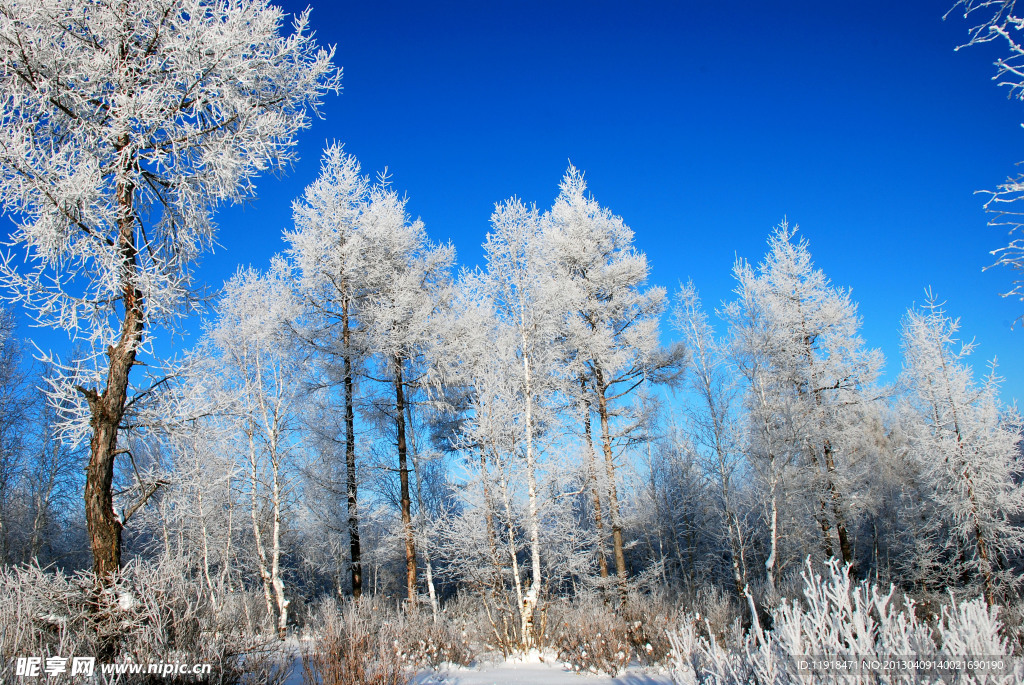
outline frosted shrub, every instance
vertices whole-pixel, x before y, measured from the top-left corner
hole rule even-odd
[[[724,642],[736,630],[736,626],[743,616],[734,600],[717,586],[710,585],[700,588],[693,604],[693,609],[699,617],[703,629],[710,635],[720,642]]]
[[[460,592],[445,604],[442,616],[459,631],[460,636],[464,635],[467,643],[481,649],[489,647],[488,643],[494,641],[494,632],[484,604],[484,600],[474,593],[470,592]]]
[[[16,682],[13,671],[16,657],[47,657],[96,656],[102,643],[114,644],[114,662],[144,662],[211,663],[216,681],[225,683],[242,682],[249,676],[255,682],[271,682],[280,675],[275,645],[221,620],[203,596],[200,584],[192,582],[176,563],[145,564],[135,561],[126,565],[115,582],[97,594],[97,580],[91,572],[80,572],[73,575],[43,570],[36,566],[0,567],[0,682]],[[175,679],[152,676],[153,682],[174,683]],[[60,682],[59,678],[50,678],[48,683]]]
[[[469,635],[464,626],[452,620],[443,612],[435,622],[431,612],[422,610],[411,614],[401,614],[398,624],[399,644],[403,661],[412,667],[437,669],[446,664],[468,665],[473,661],[475,652],[471,645]]]
[[[450,617],[443,611],[435,622],[432,612],[422,610],[408,613],[399,609],[388,600],[364,596],[361,600],[340,602],[334,599],[323,601],[309,621],[317,638],[314,646],[303,659],[304,681],[309,684],[390,685],[407,682],[409,673],[422,668],[438,669],[447,664],[468,665],[473,661],[475,652],[464,617]]]
[[[372,599],[365,598],[360,601],[340,603],[326,602],[321,606],[316,622],[322,632],[312,648],[303,657],[303,684],[308,685],[401,685],[409,682],[398,641],[399,634],[395,612],[382,606],[376,606]]]
[[[773,630],[764,632],[756,625],[734,650],[723,649],[709,629],[710,638],[701,637],[700,622],[695,616],[686,617],[670,635],[675,680],[679,685],[701,683],[728,685],[755,682],[765,685],[820,683],[866,684],[939,683],[1010,685],[1024,681],[1024,667],[1012,657],[1001,632],[996,609],[989,609],[980,598],[943,607],[934,628],[916,618],[910,599],[904,609],[893,602],[894,589],[884,592],[870,582],[852,583],[846,570],[833,561],[826,579],[814,573],[808,565],[804,572],[804,603],[784,599],[773,612]],[[1003,668],[986,672],[964,668],[932,668],[931,663],[980,657],[1002,657]],[[885,670],[884,661],[898,657],[912,662],[897,669]],[[857,667],[841,671],[834,670],[836,665],[857,663]]]
[[[639,594],[631,594],[622,614],[625,620],[627,629],[627,638],[637,660],[646,665],[654,665],[666,662],[670,655],[671,644],[668,639],[668,629],[675,624],[678,611],[667,602],[663,597]]]
[[[549,612],[553,619],[551,637],[561,660],[571,665],[575,670],[598,674],[617,675],[623,671],[631,659],[632,651],[626,621],[606,606],[596,601],[588,603],[584,600],[573,604],[553,607]]]

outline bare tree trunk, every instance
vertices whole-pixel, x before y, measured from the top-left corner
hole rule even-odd
[[[280,640],[284,640],[286,636],[288,616],[288,608],[291,602],[285,597],[284,586],[280,567],[281,547],[281,530],[282,504],[283,494],[279,474],[280,465],[278,459],[278,454],[273,454],[273,463],[272,495],[273,517],[271,571],[271,583],[274,590],[278,611],[277,633]]]
[[[232,490],[232,478],[229,472],[229,474],[226,486],[227,492],[227,525],[226,538],[219,584],[222,593],[232,591],[230,578],[231,560],[231,549],[233,530],[233,514],[234,512]]]
[[[773,596],[776,592],[776,570],[778,547],[778,506],[777,487],[778,481],[774,467],[775,455],[769,454],[770,469],[769,484],[770,491],[769,516],[770,553],[765,563],[767,589]]]
[[[536,471],[536,459],[533,449],[533,403],[531,370],[528,355],[524,353],[523,358],[526,406],[525,427],[528,492],[528,525],[531,553],[531,563],[532,579],[524,600],[522,616],[523,626],[523,636],[527,646],[533,646],[534,628],[534,615],[538,606],[541,587],[541,576],[539,518]],[[524,339],[524,351],[526,347]]]
[[[84,496],[87,525],[94,561],[94,570],[104,583],[110,582],[120,568],[122,523],[113,508],[112,484],[118,434],[127,399],[128,377],[135,360],[137,347],[141,343],[144,321],[142,292],[134,285],[134,274],[137,267],[137,255],[134,243],[132,204],[133,187],[128,182],[119,182],[117,191],[118,203],[121,209],[118,250],[121,261],[121,281],[125,315],[117,345],[108,349],[109,363],[105,389],[100,394],[94,389],[78,388],[88,401],[92,433]]]
[[[415,478],[415,486],[419,519],[422,523],[425,510],[422,494],[421,474],[419,468],[419,454],[416,446],[415,431],[415,426],[412,415],[411,403],[406,401],[406,408],[407,428]],[[420,534],[424,536],[424,543],[421,548],[421,553],[423,557],[425,566],[425,578],[427,583],[428,593],[434,623],[438,620],[439,609],[435,586],[433,580],[432,563],[429,546],[426,542],[425,533],[421,523]]]
[[[616,572],[621,600],[626,601],[628,587],[627,582],[627,572],[624,554],[622,524],[617,496],[614,458],[612,448],[612,441],[610,433],[609,414],[603,375],[599,368],[595,368],[595,376],[598,404],[598,409],[601,426],[601,434],[608,485],[608,503],[612,529],[613,552],[616,568]]]
[[[250,421],[250,425],[248,429],[248,436],[250,452],[250,460],[251,516],[259,573],[261,579],[268,619],[275,623],[274,602],[271,587],[271,575],[267,567],[267,557],[262,538],[261,528],[259,524],[259,501],[258,492],[259,482],[254,440],[254,429]]]
[[[852,574],[856,574],[852,546],[848,532],[842,502],[842,495],[836,484],[836,469],[831,441],[826,438],[824,442],[823,449],[832,508],[835,519],[841,554],[844,564],[850,565]]]
[[[415,610],[417,600],[416,559],[415,544],[411,513],[411,499],[407,456],[403,370],[403,360],[396,356],[393,361],[395,368],[394,380],[396,401],[395,414],[400,481],[400,501],[402,522],[405,535],[407,600],[409,604],[409,610]]]
[[[113,507],[112,484],[118,432],[127,398],[128,374],[135,358],[135,346],[141,338],[142,318],[141,305],[131,307],[134,315],[126,316],[121,342],[111,350],[107,386],[101,396],[94,390],[85,390],[90,405],[93,434],[90,443],[90,458],[86,473],[85,500],[86,519],[94,560],[94,569],[98,576],[109,581],[119,569],[121,556],[121,533],[123,526]]]
[[[507,540],[517,602],[521,623],[521,629],[526,629],[527,619],[525,614],[527,603],[524,598],[515,542],[515,532],[513,524],[514,519],[511,505],[511,501],[506,480],[503,476],[501,483],[501,487],[506,518]],[[528,639],[525,633],[521,633],[521,639],[525,643]]]
[[[197,497],[198,515],[200,523],[200,529],[202,541],[202,566],[203,574],[209,593],[211,604],[216,611],[218,604],[217,594],[212,581],[210,573],[210,560],[208,534],[203,503],[202,488],[201,483],[197,489]]]
[[[591,417],[589,404],[583,400],[581,410],[585,441],[587,478],[590,485],[596,532],[597,542],[596,549],[600,579],[607,580],[609,573],[605,550],[605,536],[597,472],[596,459],[592,436]],[[585,387],[585,381],[581,381],[581,385]]]
[[[349,324],[348,298],[344,298],[342,304],[342,316],[344,355],[343,359],[346,445],[346,473],[348,528],[350,547],[350,573],[353,598],[361,598],[362,590],[362,567],[358,517],[357,480],[355,456],[354,419],[354,393],[352,369],[351,334]]]
[[[733,579],[736,587],[737,595],[741,600],[745,600],[744,588],[747,588],[746,570],[743,547],[742,535],[737,517],[735,515],[731,504],[729,487],[723,458],[719,454],[721,493],[726,516],[727,528],[731,549]]]

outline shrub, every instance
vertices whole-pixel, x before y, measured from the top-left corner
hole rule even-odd
[[[283,677],[276,641],[264,639],[220,618],[203,594],[199,584],[189,579],[174,561],[148,565],[135,560],[126,565],[114,583],[101,590],[96,577],[87,571],[70,575],[33,566],[0,567],[0,682],[15,681],[14,669],[17,657],[48,657],[97,656],[103,646],[113,653],[113,662],[154,663],[211,663],[214,682],[240,683],[251,677],[253,682],[272,682]],[[171,677],[133,675],[132,682],[176,683]],[[59,682],[59,676],[46,682]],[[195,682],[190,676],[182,682]]]
[[[623,610],[622,614],[627,627],[627,638],[637,659],[644,665],[657,665],[665,663],[670,657],[671,645],[668,639],[668,631],[677,621],[678,610],[659,595],[639,594],[631,594]]]
[[[437,669],[446,664],[467,665],[472,662],[475,654],[465,617],[442,612],[435,621],[431,612],[422,610],[406,613],[387,601],[371,597],[358,600],[339,601],[332,598],[321,603],[310,622],[315,627],[313,633],[319,635],[313,648],[307,651],[303,660],[304,682],[311,685],[315,683],[355,685],[393,685],[407,682],[409,672],[423,668]]]
[[[772,612],[773,630],[761,630],[757,623],[733,651],[722,648],[709,628],[707,638],[698,635],[698,620],[692,615],[683,618],[670,636],[675,681],[680,685],[706,682],[727,685],[755,682],[765,685],[791,685],[811,683],[841,683],[848,685],[875,683],[987,683],[1007,685],[1024,681],[1024,668],[1016,659],[1004,659],[1005,670],[983,673],[966,669],[929,669],[928,663],[948,659],[1010,656],[1006,640],[1002,637],[996,609],[990,609],[979,599],[944,605],[933,628],[916,617],[912,600],[904,598],[903,607],[893,602],[894,588],[884,591],[866,581],[853,585],[847,570],[832,561],[827,580],[813,573],[809,563],[803,573],[804,603],[783,600]],[[870,661],[883,662],[893,657],[909,658],[919,663],[888,672],[870,666]],[[850,672],[809,668],[809,657],[831,664],[853,661],[859,665]],[[866,668],[859,659],[869,660]]]
[[[592,598],[578,598],[576,602],[553,605],[548,612],[554,620],[550,622],[551,638],[561,660],[572,666],[575,670],[615,676],[621,673],[631,660],[633,650],[630,642],[629,629],[625,619],[616,614],[608,607]]]
[[[323,603],[317,615],[322,634],[311,649],[303,656],[303,682],[308,685],[403,685],[409,681],[399,650],[393,612],[372,605],[372,600],[364,599],[359,601],[340,603],[333,601]]]
[[[403,660],[407,665],[422,668],[439,669],[443,664],[468,665],[473,661],[475,652],[471,644],[465,627],[444,612],[435,621],[431,612],[421,610],[413,613],[401,613],[398,618],[398,642]]]

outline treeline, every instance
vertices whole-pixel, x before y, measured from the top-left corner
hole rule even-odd
[[[127,555],[181,563],[214,608],[252,591],[282,638],[312,600],[327,595],[386,595],[436,613],[458,592],[478,598],[502,641],[528,646],[542,630],[544,606],[554,597],[600,596],[612,607],[626,606],[637,592],[689,597],[711,585],[756,609],[775,607],[808,557],[815,566],[837,558],[858,578],[896,584],[913,596],[981,595],[990,606],[1019,600],[1022,543],[1021,424],[1016,408],[1001,403],[996,368],[978,378],[954,320],[932,296],[904,318],[902,371],[894,384],[881,384],[882,353],[865,345],[855,301],[814,266],[806,239],[785,223],[773,229],[760,262],[736,261],[733,299],[710,312],[691,283],[672,293],[648,283],[648,258],[634,247],[632,229],[587,193],[582,173],[570,166],[549,210],[513,198],[495,205],[482,268],[456,270],[454,248],[430,241],[423,222],[409,219],[405,198],[384,178],[372,179],[337,145],[325,150],[320,177],[293,203],[294,227],[283,235],[286,247],[264,270],[242,269],[228,283],[196,349],[129,406],[118,459],[115,509],[125,527]],[[47,433],[29,450],[38,461],[2,482],[4,561],[76,559],[67,531],[80,531],[78,479],[59,475],[74,455]],[[61,487],[39,482],[49,472]]]

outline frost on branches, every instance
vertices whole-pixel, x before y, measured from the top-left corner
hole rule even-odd
[[[917,616],[918,607],[912,599],[898,596],[895,587],[884,589],[869,581],[852,582],[848,567],[841,569],[837,560],[829,561],[827,577],[821,577],[808,561],[802,571],[803,599],[785,600],[772,611],[773,630],[762,630],[758,625],[730,645],[717,640],[707,620],[699,614],[688,614],[679,621],[678,630],[670,632],[674,682],[679,685],[760,683],[766,685],[793,685],[805,683],[842,683],[846,685],[936,683],[1011,685],[1022,681],[1024,663],[1013,657],[999,621],[998,608],[987,607],[979,598],[943,606],[930,624]],[[896,670],[890,665],[901,658],[905,665]]]
[[[959,321],[947,316],[940,303],[930,296],[923,308],[910,310],[904,319],[903,338],[905,365],[902,380],[909,392],[906,409],[909,415],[911,453],[923,474],[927,489],[930,528],[922,538],[930,544],[948,576],[942,580],[952,587],[963,574],[979,584],[989,606],[994,605],[999,595],[1019,580],[1003,561],[1024,546],[1024,532],[1017,523],[1024,508],[1024,490],[1019,483],[1024,467],[1018,447],[1021,439],[1021,419],[1015,408],[1002,405],[997,394],[1000,380],[993,372],[979,385],[965,359],[973,349],[973,343],[958,345]]]
[[[1005,55],[994,62],[996,73],[993,77],[997,84],[1009,88],[1008,97],[1019,101],[1024,99],[1024,43],[1021,39],[1021,32],[1024,28],[1024,18],[1017,10],[1015,0],[958,0],[945,16],[962,10],[964,18],[978,22],[969,31],[969,41],[956,49],[995,41],[1004,46]],[[1024,270],[1024,240],[1020,237],[1024,222],[1024,213],[1019,206],[1024,193],[1024,175],[1019,174],[1008,178],[994,190],[987,191],[986,210],[993,215],[988,225],[1006,227],[1011,238],[1009,243],[991,252],[997,258],[993,266],[1007,266],[1018,272]],[[1018,277],[1004,296],[1016,296],[1024,300],[1024,279]]]
[[[847,564],[855,564],[853,533],[857,511],[850,494],[859,473],[870,469],[870,449],[863,449],[865,420],[872,412],[870,392],[882,363],[880,352],[866,348],[859,334],[860,318],[848,290],[832,286],[825,274],[814,266],[807,241],[797,238],[797,228],[782,222],[770,236],[767,258],[755,268],[743,260],[734,266],[737,299],[723,310],[729,323],[733,359],[745,382],[750,425],[750,459],[764,488],[765,519],[769,534],[769,552],[765,565],[767,586],[774,588],[786,538],[792,538],[796,527],[808,531],[817,527],[823,558],[838,556]],[[783,519],[788,499],[807,498],[803,525]],[[801,546],[807,550],[814,544],[808,536]]]
[[[64,330],[87,346],[92,355],[64,366],[65,373],[52,381],[51,399],[56,407],[72,398],[74,408],[66,414],[65,433],[78,440],[90,435],[90,460],[85,491],[87,519],[96,569],[102,577],[118,570],[122,521],[114,512],[110,484],[130,387],[129,374],[153,324],[171,327],[189,309],[193,262],[214,240],[213,208],[251,195],[255,174],[293,161],[295,134],[309,125],[308,111],[318,107],[325,92],[338,89],[341,75],[332,65],[332,51],[319,49],[308,30],[306,13],[296,18],[290,35],[282,36],[283,12],[266,1],[130,0],[116,4],[86,0],[12,0],[0,6],[0,39],[4,52],[0,89],[0,203],[16,224],[10,244],[25,249],[20,257],[8,252],[0,262],[0,275],[9,300],[21,302],[40,324]]]

